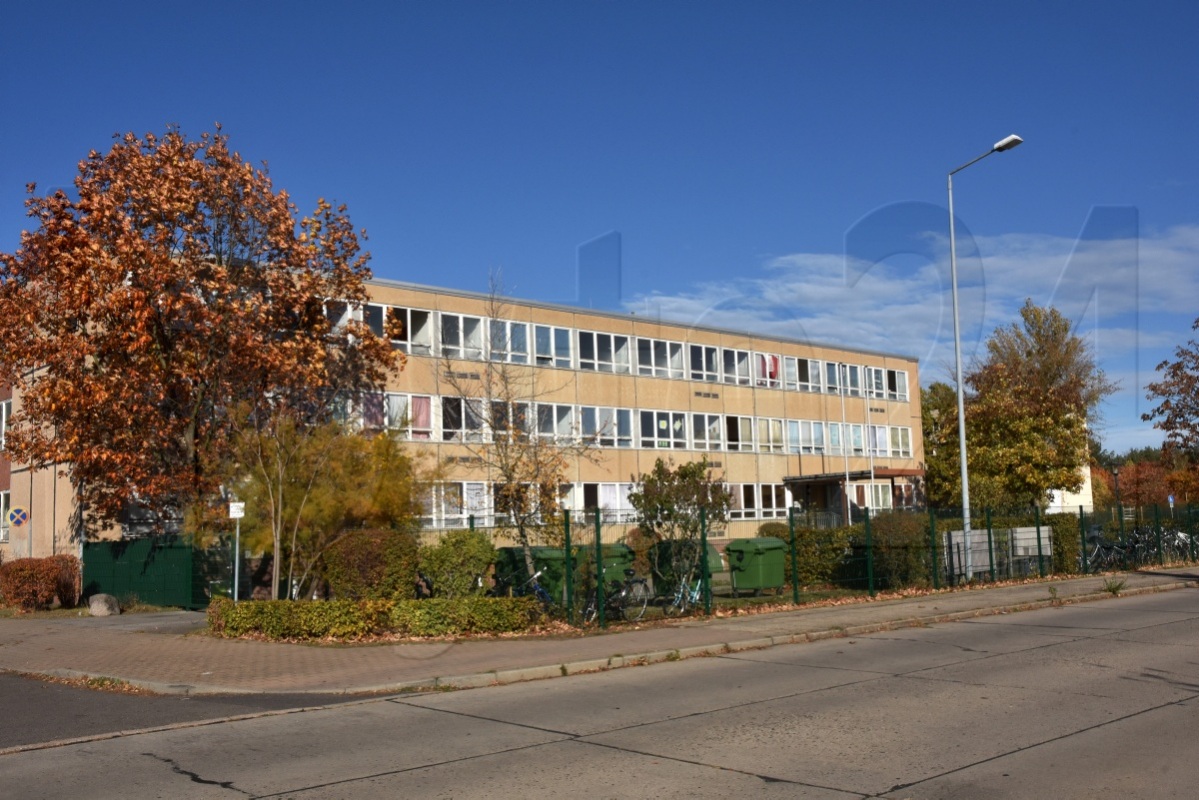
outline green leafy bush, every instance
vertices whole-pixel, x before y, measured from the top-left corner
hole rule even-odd
[[[413,533],[406,530],[365,529],[350,533],[330,548],[325,555],[325,577],[334,598],[346,600],[373,599],[400,599],[413,597],[418,559],[418,543]]]
[[[214,598],[207,610],[209,629],[214,634],[230,637],[260,635],[270,639],[327,639],[354,640],[377,634],[392,633],[408,636],[434,636],[524,631],[542,620],[542,610],[534,597],[506,598],[464,597],[455,599],[406,600],[244,601],[236,604],[227,598]]]
[[[1065,513],[1045,515],[1042,521],[1043,529],[1047,527],[1052,530],[1052,571],[1056,573],[1075,573],[1079,571],[1081,541],[1078,515]]]
[[[929,538],[929,520],[925,514],[908,512],[883,512],[870,518],[873,552],[873,568],[876,589],[924,588],[932,584],[932,555]],[[856,549],[865,547],[865,524],[855,525],[854,543]],[[858,561],[864,564],[864,553]]]
[[[408,636],[438,636],[477,633],[499,633],[526,630],[541,620],[543,613],[540,605],[534,596],[517,597],[463,597],[455,599],[434,598],[421,601],[399,601],[391,608],[390,627],[393,632]]]
[[[481,531],[463,530],[449,531],[438,543],[421,547],[419,551],[420,571],[430,579],[435,597],[456,598],[481,594],[489,588],[489,582],[483,579],[495,560],[496,551],[489,534]]]
[[[790,583],[794,574],[800,586],[824,585],[835,581],[844,562],[850,553],[850,540],[856,528],[821,528],[795,527],[795,548],[797,567],[793,573],[790,543],[790,529],[787,524],[778,522],[762,523],[758,530],[758,537],[776,537],[787,543],[784,553],[785,559],[785,580]]]

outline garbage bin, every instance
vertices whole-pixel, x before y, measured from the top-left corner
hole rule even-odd
[[[565,549],[543,546],[531,547],[534,570],[542,572],[537,580],[556,602],[564,604],[565,580]],[[530,576],[526,567],[523,547],[504,547],[497,549],[495,572],[498,580],[514,588],[519,588],[528,581]],[[631,548],[621,543],[602,545],[602,552],[605,576],[608,581],[624,581],[624,570],[632,565],[635,557]],[[571,548],[572,564],[574,572],[573,584],[577,590],[594,582],[594,561],[595,551],[593,546],[576,546]]]
[[[785,584],[785,558],[786,544],[783,540],[773,537],[731,540],[724,551],[728,560],[734,597],[741,590],[752,591],[759,595],[763,590],[782,588]]]

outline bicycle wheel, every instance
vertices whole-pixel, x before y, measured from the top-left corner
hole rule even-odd
[[[593,590],[588,594],[582,610],[582,621],[586,624],[590,624],[596,621],[598,610],[596,594]]]
[[[638,621],[643,617],[650,597],[650,592],[647,582],[643,579],[633,579],[627,585],[623,593],[621,609],[622,617],[627,621]]]
[[[664,616],[669,617],[681,616],[685,612],[687,607],[688,591],[685,586],[681,586],[675,590],[673,595],[669,597],[663,607]]]

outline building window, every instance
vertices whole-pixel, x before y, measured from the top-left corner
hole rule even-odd
[[[528,363],[529,356],[528,327],[527,323],[493,319],[489,321],[490,343],[489,357],[490,361],[524,364]]]
[[[694,448],[698,450],[723,450],[723,431],[724,425],[722,417],[717,414],[711,414],[693,413],[692,418],[692,436]]]
[[[732,499],[729,515],[730,519],[753,519],[758,517],[758,487],[754,484],[734,484],[729,487]]]
[[[728,384],[745,385],[750,385],[751,381],[750,370],[750,352],[725,348],[722,352],[723,381]]]
[[[582,511],[600,510],[603,522],[614,523],[631,522],[636,520],[636,512],[627,498],[636,486],[631,483],[582,483],[581,488]]]
[[[491,411],[489,422],[493,437],[511,437],[514,431],[529,434],[529,404],[524,402],[507,403],[502,401],[492,401],[490,405]]]
[[[10,526],[8,517],[11,506],[11,502],[10,491],[0,491],[0,543],[9,542],[9,530]]]
[[[760,453],[784,453],[785,443],[783,437],[783,423],[782,419],[762,418],[757,418],[757,442]]]
[[[569,405],[545,404],[537,404],[536,408],[537,420],[537,433],[539,437],[562,443],[572,442],[575,437],[574,414],[574,407]]]
[[[776,485],[763,484],[760,488],[760,498],[761,518],[785,518],[787,514],[787,499],[785,486],[780,484]]]
[[[444,441],[453,441],[474,442],[483,441],[485,434],[482,400],[447,397],[442,399],[442,436]]]
[[[7,431],[12,413],[12,400],[7,400],[0,403],[0,451],[3,451],[6,445]],[[5,520],[8,518],[5,513]]]
[[[482,482],[445,482],[434,486],[426,500],[426,523],[436,527],[459,528],[466,527],[473,516],[477,525],[491,525],[491,512],[487,484]]]
[[[867,393],[870,398],[886,399],[885,381],[886,379],[885,373],[886,371],[880,368],[870,367],[866,367],[867,387]]]
[[[440,317],[441,323],[441,352],[444,357],[469,360],[481,360],[484,354],[482,318],[442,313]]]
[[[857,505],[861,507],[868,507],[872,509],[888,509],[892,507],[892,497],[890,485],[885,483],[873,483],[871,484],[859,484],[855,486],[856,492]]]
[[[368,304],[364,311],[364,321],[377,336],[386,337],[390,335],[393,348],[417,355],[430,355],[432,351],[432,326],[430,322],[431,312],[423,310],[392,306],[384,306]]]
[[[692,381],[715,382],[720,382],[719,349],[713,346],[691,345],[689,349],[690,361],[690,376]]]
[[[770,388],[777,388],[781,386],[780,363],[780,356],[766,353],[754,353],[754,375],[756,386]]]
[[[578,336],[578,347],[579,369],[620,374],[630,374],[630,349],[628,336],[584,331],[579,331]]]
[[[870,456],[885,457],[889,456],[887,427],[878,425],[870,425]]]
[[[851,396],[863,396],[862,383],[862,368],[858,365],[845,365],[845,393]]]
[[[891,450],[891,456],[899,458],[910,458],[912,455],[911,440],[911,428],[893,427],[890,428]]]
[[[569,369],[572,365],[571,342],[571,329],[540,325],[535,325],[534,330],[536,365],[541,366],[551,366],[559,368]]]
[[[664,448],[685,449],[687,445],[687,436],[684,412],[651,411],[640,411],[640,448]]]
[[[820,392],[822,387],[821,378],[821,362],[814,360],[798,359],[796,367],[798,387],[799,391],[814,392]]]
[[[580,409],[581,430],[584,441],[603,447],[631,448],[633,444],[631,410],[605,407],[584,407]]]
[[[825,450],[825,424],[818,421],[801,421],[799,425],[800,429],[800,442],[801,452],[805,454],[823,454]]]
[[[825,362],[825,388],[830,393],[837,394],[841,393],[842,378],[841,378],[843,365],[835,362]]]
[[[905,371],[887,370],[888,398],[892,400],[903,401],[908,401],[908,396],[907,376]]]
[[[844,455],[843,445],[842,423],[826,423],[828,440],[828,454],[833,455]]]
[[[729,415],[725,419],[726,440],[728,451],[752,451],[754,446],[753,437],[753,417]]]
[[[684,378],[683,355],[683,345],[678,342],[641,338],[636,339],[638,370],[639,375],[681,379]]]
[[[858,456],[865,455],[864,436],[864,426],[857,424],[848,425],[850,433],[850,441],[851,455]]]
[[[415,440],[428,440],[432,438],[432,398],[429,396],[389,393],[384,396],[383,418],[382,423],[387,429],[399,431],[403,438]]]

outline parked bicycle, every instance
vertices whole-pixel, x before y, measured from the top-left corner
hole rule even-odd
[[[670,617],[686,614],[689,608],[693,608],[699,604],[702,590],[702,582],[700,578],[689,575],[680,580],[672,595],[667,600],[663,607],[664,615]]]
[[[529,579],[521,584],[514,586],[507,580],[497,575],[493,588],[487,593],[491,596],[531,596],[536,597],[545,612],[549,613],[553,610],[554,602],[552,596],[540,583],[538,579],[544,573],[539,570],[532,575]]]
[[[621,618],[625,621],[638,621],[643,617],[651,595],[647,580],[636,577],[635,569],[625,569],[625,581],[612,581],[605,592],[604,603],[605,619]],[[596,590],[592,589],[588,594],[583,611],[583,622],[590,623],[597,619],[599,609]]]

